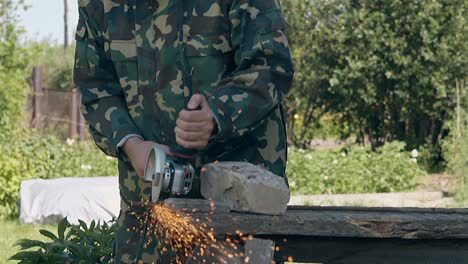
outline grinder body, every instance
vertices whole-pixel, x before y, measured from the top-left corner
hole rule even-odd
[[[162,148],[157,146],[151,150],[145,170],[144,180],[152,182],[152,192],[151,199],[153,203],[156,203],[159,199],[161,193],[166,193],[172,196],[185,196],[190,192],[192,188],[195,171],[194,167],[186,160],[178,157],[167,155],[166,151]]]

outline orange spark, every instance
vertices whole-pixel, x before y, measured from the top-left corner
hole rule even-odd
[[[209,228],[206,223],[212,222],[208,219],[193,219],[190,213],[179,212],[175,212],[165,205],[158,203],[152,207],[148,220],[149,219],[148,232],[163,240],[161,244],[166,245],[177,255],[176,264],[183,264],[189,258],[197,259],[206,262],[205,258],[211,256],[215,257],[222,263],[226,263],[225,259],[242,256],[243,258],[243,254],[232,253],[237,251],[240,240],[235,240],[227,239],[225,243],[217,243],[213,228]],[[153,241],[148,241],[148,245],[152,242]]]

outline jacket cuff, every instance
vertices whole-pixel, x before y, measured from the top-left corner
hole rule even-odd
[[[142,139],[144,139],[139,130],[134,126],[127,126],[120,128],[114,132],[113,137],[113,142],[115,147],[115,151],[117,158],[124,161],[128,161],[128,159],[122,150],[123,145],[131,138],[134,137],[138,137]]]
[[[212,141],[220,141],[228,138],[232,135],[234,130],[233,127],[233,123],[231,119],[231,115],[226,108],[224,103],[219,99],[215,97],[210,97],[207,101],[208,105],[210,108],[215,121],[217,126],[217,130],[215,134],[212,135]]]

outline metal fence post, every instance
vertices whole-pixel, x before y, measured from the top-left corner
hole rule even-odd
[[[32,120],[31,124],[33,128],[40,130],[42,128],[41,109],[41,100],[43,95],[42,90],[42,68],[38,66],[37,66],[33,68],[33,77],[32,84],[33,92],[32,96],[33,106]]]

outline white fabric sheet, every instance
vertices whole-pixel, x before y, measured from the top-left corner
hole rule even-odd
[[[67,215],[69,223],[78,224],[78,218],[89,224],[93,220],[99,220],[108,221],[119,215],[120,199],[118,181],[118,177],[96,177],[94,178],[65,178],[46,180],[39,179],[24,181],[21,184],[20,197],[20,220],[25,223],[34,223],[38,224],[49,223],[55,223]]]

